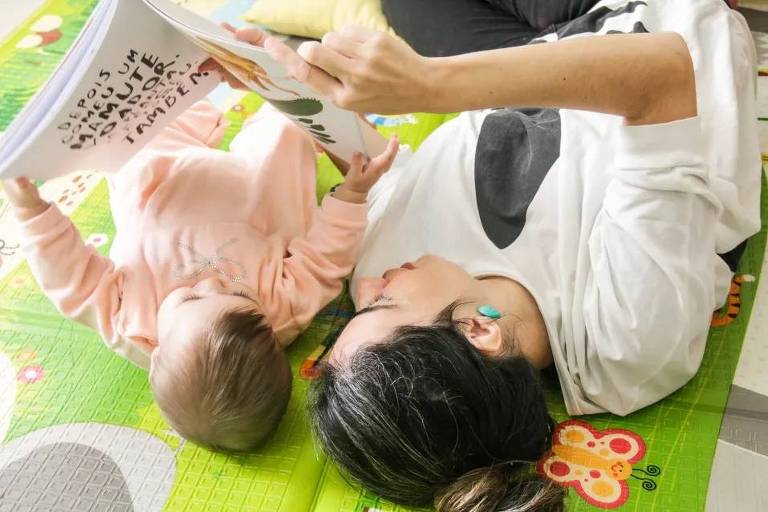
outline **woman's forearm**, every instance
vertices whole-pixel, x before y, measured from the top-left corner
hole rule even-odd
[[[674,33],[601,35],[442,58],[426,58],[418,55],[404,42],[386,34],[355,27],[346,27],[339,32],[329,32],[321,42],[304,42],[296,52],[272,37],[265,44],[266,50],[285,67],[289,75],[313,88],[339,106],[348,110],[394,114],[418,111],[451,112],[496,107],[544,107],[581,109],[624,116],[630,124],[658,123],[694,116],[696,112],[695,78],[689,50],[682,37]]]
[[[624,116],[629,124],[646,124],[666,122],[696,115],[695,77],[688,48],[680,36],[673,33],[629,34],[588,37],[551,43],[496,50],[445,58],[430,59],[425,88],[426,110],[446,112],[496,107],[542,107],[580,109]]]

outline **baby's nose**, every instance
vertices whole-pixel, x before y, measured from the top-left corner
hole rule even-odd
[[[219,278],[215,277],[210,277],[199,282],[194,288],[197,291],[201,293],[219,293],[224,289],[225,285]]]

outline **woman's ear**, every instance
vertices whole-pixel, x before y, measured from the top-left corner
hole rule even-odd
[[[476,316],[462,321],[464,335],[469,339],[475,348],[488,355],[495,356],[501,355],[504,351],[504,344],[503,333],[497,321],[493,319],[483,316]]]

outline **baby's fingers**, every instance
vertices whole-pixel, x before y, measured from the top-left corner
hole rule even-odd
[[[10,180],[3,181],[3,186],[9,201],[13,205],[17,207],[28,208],[37,205],[41,200],[36,186],[28,179],[23,177]]]
[[[30,189],[35,187],[28,178],[22,177],[4,180],[3,181],[3,187],[10,200],[20,198],[29,193]]]
[[[397,136],[395,133],[390,139],[384,152],[370,160],[364,171],[366,174],[371,173],[382,174],[388,171],[393,163],[397,155],[399,147],[399,141]]]
[[[361,176],[367,159],[362,153],[354,152],[352,157],[347,175],[347,181],[352,177],[357,177]]]
[[[201,73],[222,73],[223,69],[219,63],[212,58],[208,58],[199,66],[198,71]]]

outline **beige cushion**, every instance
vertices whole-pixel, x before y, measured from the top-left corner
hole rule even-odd
[[[244,17],[248,21],[281,33],[318,39],[328,32],[340,29],[347,24],[355,24],[367,28],[394,33],[388,24],[382,10],[380,0],[256,0],[253,6]]]

